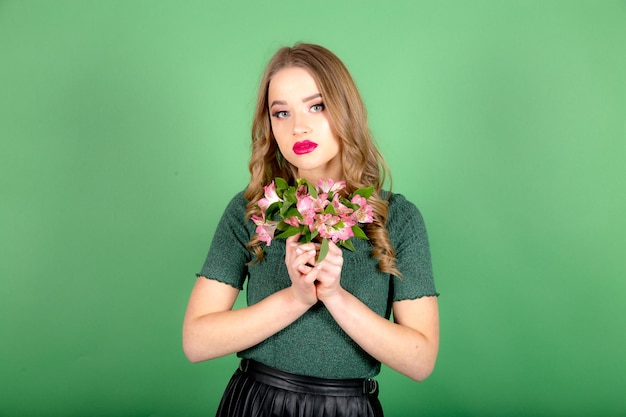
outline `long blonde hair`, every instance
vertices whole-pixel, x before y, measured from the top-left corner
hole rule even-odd
[[[297,169],[283,157],[279,150],[271,128],[268,106],[268,90],[270,81],[275,74],[284,68],[297,67],[307,70],[316,81],[325,105],[333,131],[341,144],[341,154],[344,178],[348,192],[373,185],[375,190],[369,201],[373,208],[374,222],[367,225],[365,230],[373,246],[372,255],[379,260],[379,270],[399,276],[399,272],[395,266],[395,251],[390,241],[386,224],[388,213],[388,200],[381,198],[381,190],[389,171],[385,161],[375,145],[368,127],[366,109],[353,79],[348,70],[339,58],[326,48],[315,44],[299,43],[291,47],[284,47],[278,50],[268,64],[261,80],[252,127],[252,150],[249,164],[250,182],[244,194],[248,201],[246,213],[248,217],[261,214],[256,202],[263,197],[264,187],[276,177],[281,177],[292,184],[297,178]],[[247,244],[248,248],[258,260],[262,259],[262,243],[255,237]]]

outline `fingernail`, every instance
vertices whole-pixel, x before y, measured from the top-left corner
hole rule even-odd
[[[299,248],[296,249],[296,254],[300,255],[301,254],[303,253],[301,249]]]

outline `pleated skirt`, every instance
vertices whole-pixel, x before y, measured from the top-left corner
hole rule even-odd
[[[251,360],[244,359],[228,383],[218,409],[216,417],[383,417],[383,412],[378,397],[378,383],[372,379],[330,379],[302,376],[281,371]]]

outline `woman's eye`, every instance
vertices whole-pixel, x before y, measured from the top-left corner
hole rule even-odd
[[[288,116],[288,112],[286,111],[278,111],[274,113],[273,116],[280,119],[281,118],[286,118]]]
[[[323,103],[318,103],[320,104],[313,105],[311,108],[312,111],[315,112],[319,112],[323,111],[325,107]]]

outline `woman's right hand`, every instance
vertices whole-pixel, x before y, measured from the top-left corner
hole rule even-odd
[[[287,238],[285,262],[287,267],[288,273],[292,283],[291,287],[292,293],[295,299],[309,306],[313,305],[318,302],[315,282],[319,270],[315,267],[317,250],[315,242],[300,244],[298,241],[300,234]]]

